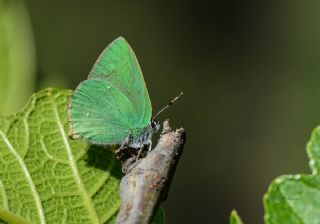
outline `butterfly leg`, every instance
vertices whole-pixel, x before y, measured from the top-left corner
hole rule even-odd
[[[115,151],[117,155],[118,154],[122,152],[121,151],[125,148],[126,148],[126,144],[123,142],[119,148]]]
[[[117,155],[118,160],[119,159],[123,153],[123,150],[127,148],[129,144],[132,140],[132,137],[131,132],[121,143],[120,147],[115,151]]]
[[[145,145],[141,144],[138,150],[137,159],[139,159],[140,158],[144,148],[144,146]]]
[[[132,138],[133,138],[131,133],[129,133],[129,135],[123,140],[119,149],[128,147],[128,145],[132,142]]]
[[[152,141],[150,139],[149,141],[148,154],[151,152],[152,148]]]

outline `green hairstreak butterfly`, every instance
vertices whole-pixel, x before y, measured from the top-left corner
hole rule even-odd
[[[149,147],[150,151],[152,143],[151,140],[153,133],[159,129],[160,125],[155,119],[156,116],[171,105],[178,97],[173,100],[152,118],[152,110],[151,103],[144,79],[136,57],[128,42],[124,38],[119,37],[110,44],[101,54],[94,65],[87,80],[81,82],[75,90],[68,108],[70,128],[70,136],[75,139],[83,139],[91,143],[99,145],[117,145],[121,148],[126,147],[141,150],[145,147]]]

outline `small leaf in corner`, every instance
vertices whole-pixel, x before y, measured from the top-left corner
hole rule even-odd
[[[312,171],[312,175],[301,174],[280,176],[273,181],[264,197],[265,217],[266,224],[277,224],[281,223],[300,224],[316,224],[320,223],[320,175],[318,175],[320,166],[320,129],[318,126],[313,132],[310,140],[307,146],[307,150],[310,161],[310,167]]]
[[[230,221],[229,224],[243,224],[243,223],[241,219],[237,213],[236,210],[233,210],[230,217]]]
[[[164,209],[160,207],[157,211],[156,214],[155,214],[153,219],[152,224],[164,224],[165,222],[165,214]]]

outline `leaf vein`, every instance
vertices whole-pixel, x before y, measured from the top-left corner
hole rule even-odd
[[[8,210],[8,200],[5,188],[2,181],[0,179],[0,188],[2,192],[3,198],[2,205],[4,209]]]
[[[71,167],[73,173],[76,180],[77,185],[83,198],[85,205],[86,208],[90,216],[92,223],[99,223],[99,219],[95,210],[93,204],[92,200],[85,188],[80,177],[76,162],[73,156],[72,151],[70,146],[62,123],[57,109],[54,105],[53,110],[54,108],[54,114],[58,124],[59,130],[63,139],[64,144],[66,148],[69,159],[69,163]]]
[[[26,178],[30,188],[36,204],[38,211],[41,223],[45,224],[46,223],[43,209],[39,194],[38,193],[32,179],[30,174],[24,162],[20,156],[15,150],[9,140],[2,131],[0,131],[0,135],[4,141],[7,146],[9,150],[16,158],[18,162],[21,167],[24,174]]]
[[[304,223],[304,219],[301,217],[300,216],[296,211],[293,206],[290,202],[291,201],[287,201],[286,199],[286,203],[290,209],[296,216],[298,220],[301,220],[299,221],[303,224]],[[282,196],[285,197],[285,194],[284,194],[282,189],[280,185],[279,188],[279,189]]]

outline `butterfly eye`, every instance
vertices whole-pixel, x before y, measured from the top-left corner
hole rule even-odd
[[[159,129],[160,125],[159,126],[159,121],[155,120],[152,120],[150,124],[151,128],[155,130],[156,131]]]
[[[154,121],[151,121],[151,128],[153,128],[153,130],[156,126],[156,121],[152,120]]]

